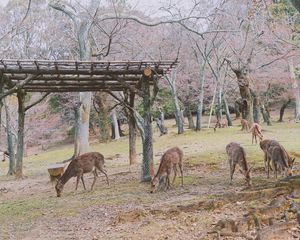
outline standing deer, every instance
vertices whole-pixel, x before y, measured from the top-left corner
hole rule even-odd
[[[241,131],[245,130],[248,131],[249,131],[250,127],[249,122],[245,119],[241,119],[241,124],[242,128]]]
[[[257,143],[257,136],[261,142],[262,138],[263,140],[263,136],[262,134],[260,125],[257,123],[253,123],[253,124],[249,131],[250,132],[252,133],[252,145],[254,141],[255,138],[255,143]]]
[[[86,189],[85,184],[83,178],[83,174],[86,173],[93,172],[94,176],[94,178],[93,182],[91,186],[91,190],[92,190],[98,176],[97,171],[97,169],[105,175],[107,183],[109,186],[109,182],[107,174],[105,170],[104,169],[104,159],[103,155],[97,152],[89,152],[91,153],[86,153],[77,157],[71,161],[66,170],[63,174],[59,179],[55,187],[57,193],[57,197],[60,197],[64,186],[69,180],[69,179],[73,177],[77,177],[76,186],[75,190],[77,190],[80,179],[82,180],[83,186],[86,191]]]
[[[159,184],[160,180],[162,176],[166,175],[167,183],[167,188],[170,188],[171,184],[170,183],[170,175],[173,168],[174,174],[174,175],[172,183],[173,186],[176,177],[177,175],[177,166],[178,164],[181,174],[181,184],[183,187],[183,173],[182,166],[183,154],[182,150],[177,147],[176,147],[169,149],[165,152],[161,158],[160,164],[157,172],[151,182],[151,191],[149,192],[153,193],[156,189]]]
[[[230,142],[226,147],[226,151],[228,156],[228,160],[230,168],[230,184],[232,184],[233,176],[237,164],[240,168],[240,172],[245,176],[246,184],[247,182],[248,186],[251,186],[251,179],[250,172],[251,168],[249,168],[246,159],[246,155],[244,150],[242,146],[240,146],[240,144],[234,142]]]

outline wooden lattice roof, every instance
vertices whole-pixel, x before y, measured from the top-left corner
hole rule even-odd
[[[26,83],[21,87],[28,92],[70,92],[93,91],[109,90],[112,91],[120,91],[129,86],[133,87],[137,85],[140,80],[144,70],[148,67],[160,77],[172,68],[177,65],[177,61],[163,60],[165,61],[86,61],[64,60],[55,61],[51,60],[22,60],[2,59],[0,62],[0,72],[6,75],[10,80],[13,85],[26,81]]]

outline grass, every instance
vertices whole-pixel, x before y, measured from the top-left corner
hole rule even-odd
[[[24,228],[29,228],[45,215],[70,217],[77,216],[80,211],[92,205],[98,205],[110,207],[122,206],[128,204],[152,205],[170,197],[167,191],[152,195],[148,194],[149,188],[148,184],[139,183],[140,159],[137,167],[128,167],[128,138],[122,138],[121,140],[108,143],[94,144],[90,147],[94,151],[98,151],[108,158],[106,164],[109,173],[116,172],[133,171],[125,181],[115,178],[110,187],[106,187],[101,177],[101,184],[97,181],[95,190],[91,192],[79,190],[76,194],[73,190],[73,183],[69,182],[62,198],[56,198],[53,186],[45,183],[41,192],[28,193],[16,192],[14,197],[6,198],[4,193],[0,193],[0,231],[7,232],[10,225],[15,229],[20,231]],[[251,144],[251,135],[240,131],[239,123],[235,121],[235,127],[224,129],[218,129],[215,134],[212,129],[204,129],[198,133],[187,129],[183,135],[177,135],[173,120],[168,122],[169,134],[160,137],[158,132],[154,131],[154,153],[162,152],[173,146],[178,146],[183,149],[185,162],[184,171],[195,167],[201,170],[201,166],[207,167],[211,173],[220,172],[224,175],[205,179],[196,170],[188,174],[184,172],[184,184],[188,186],[194,185],[203,186],[216,185],[223,181],[226,185],[228,181],[227,157],[225,153],[225,146],[232,141],[239,142],[245,148],[249,164],[255,167],[263,167],[263,155],[258,144]],[[73,154],[73,145],[67,145],[24,158],[24,171],[28,179],[23,181],[48,181],[47,167],[51,164],[67,159]],[[272,127],[263,125],[265,138],[272,138],[280,140],[287,150],[299,154],[300,149],[298,139],[300,132],[299,124],[293,123],[284,124],[275,122]],[[8,177],[4,174],[8,167],[8,162],[1,162],[0,188],[14,182],[13,177]],[[253,176],[253,184],[266,183],[266,179],[260,176]],[[137,141],[137,152],[142,153],[141,142]],[[179,195],[187,191],[178,189],[173,191]],[[177,177],[175,185],[180,186],[180,179]],[[159,162],[159,156],[155,156],[155,164]],[[214,194],[210,193],[206,197],[213,198]],[[16,182],[16,185],[21,184],[21,182]],[[115,154],[119,154],[118,159]]]

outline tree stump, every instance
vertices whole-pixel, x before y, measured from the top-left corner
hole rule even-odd
[[[50,176],[50,182],[54,182],[58,180],[62,175],[64,173],[64,169],[66,165],[67,164],[53,164],[48,167],[48,171]]]

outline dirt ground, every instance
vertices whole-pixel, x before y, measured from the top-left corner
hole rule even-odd
[[[140,153],[138,163],[134,166],[128,166],[127,147],[128,138],[106,144],[96,144],[91,148],[106,155],[106,168],[109,174],[110,185],[108,187],[102,174],[97,181],[94,191],[84,191],[82,185],[75,191],[75,177],[66,184],[61,198],[56,197],[54,185],[50,183],[47,168],[50,164],[66,159],[72,151],[72,146],[55,149],[26,158],[24,163],[26,178],[18,181],[6,176],[7,162],[0,163],[0,239],[131,239],[300,239],[300,229],[296,219],[300,220],[300,189],[289,183],[295,180],[299,184],[297,177],[284,183],[282,175],[277,182],[271,173],[271,179],[266,178],[263,166],[263,156],[258,144],[251,144],[251,137],[249,133],[242,133],[236,120],[234,128],[218,129],[215,134],[211,128],[198,133],[188,130],[182,135],[176,135],[176,128],[170,122],[168,126],[170,130],[168,135],[160,137],[154,132],[155,140],[154,144],[156,169],[161,155],[170,146],[180,146],[184,153],[184,186],[180,187],[179,177],[172,189],[167,191],[162,190],[150,195],[149,183],[140,183]],[[231,141],[238,141],[245,147],[249,164],[253,167],[252,176],[254,184],[248,189],[241,174],[236,170],[233,184],[229,185],[229,168],[225,152],[225,145]],[[299,174],[300,148],[299,136],[300,128],[298,123],[276,124],[270,127],[263,126],[265,138],[279,139],[289,152],[298,157],[295,169],[295,175]],[[92,174],[85,174],[86,185],[91,186]],[[138,148],[140,152],[140,142]]]

